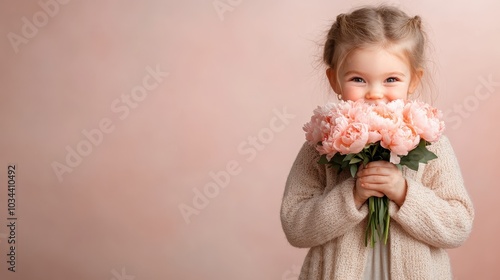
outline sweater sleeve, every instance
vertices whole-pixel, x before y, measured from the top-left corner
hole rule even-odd
[[[459,165],[449,140],[444,135],[439,142],[428,147],[435,152],[438,157],[427,164],[423,173],[421,182],[406,177],[408,187],[405,201],[399,209],[392,201],[390,211],[392,218],[397,222],[413,237],[432,246],[443,248],[452,248],[460,246],[468,237],[472,228],[474,213],[473,206],[465,188]]]
[[[307,248],[321,245],[344,234],[364,219],[368,214],[367,206],[357,209],[354,202],[353,191],[355,180],[349,177],[334,186],[327,188],[327,184],[333,184],[333,180],[328,180],[326,172],[331,172],[335,177],[336,171],[318,163],[319,153],[311,146],[305,143],[299,153],[292,167],[286,183],[281,209],[281,220],[283,229],[287,238],[291,245],[302,248]],[[325,188],[331,190],[325,192]]]

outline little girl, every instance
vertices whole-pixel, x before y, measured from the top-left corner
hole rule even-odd
[[[358,171],[356,178],[352,178],[348,170],[337,175],[336,170],[317,163],[320,156],[316,149],[306,143],[301,149],[292,167],[287,181],[281,208],[281,219],[284,232],[291,245],[302,248],[310,248],[304,262],[299,280],[326,280],[387,279],[398,280],[423,279],[430,280],[453,279],[449,259],[445,249],[458,247],[469,237],[475,212],[464,185],[460,169],[449,140],[444,136],[436,143],[427,147],[439,157],[414,171],[404,167],[401,171],[391,163],[383,161],[371,162]],[[328,32],[323,59],[328,67],[326,73],[331,86],[339,99],[354,101],[360,99],[372,103],[387,102],[397,99],[408,99],[416,90],[424,72],[424,35],[421,29],[421,17],[409,17],[397,8],[386,6],[361,8],[349,14],[340,14]],[[389,241],[385,244],[379,240],[373,248],[365,246],[364,239],[368,213],[367,199],[372,196],[381,197],[385,195],[390,199],[389,208],[391,217]]]

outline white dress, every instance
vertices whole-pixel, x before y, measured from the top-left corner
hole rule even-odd
[[[386,245],[381,241],[377,241],[374,246],[368,253],[367,259],[365,265],[364,280],[390,280],[390,244],[389,239]]]

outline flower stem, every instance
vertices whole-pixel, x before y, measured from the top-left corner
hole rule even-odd
[[[370,244],[372,248],[377,241],[383,241],[386,245],[388,239],[390,220],[389,209],[389,199],[385,196],[381,198],[377,197],[370,197],[368,200],[368,206],[369,210],[368,219],[368,224],[365,233],[365,246],[369,245],[368,244],[368,238],[370,238]]]
[[[384,197],[385,213],[385,218],[384,223],[385,221],[384,236],[384,244],[388,244],[387,243],[388,238],[390,221],[389,208],[389,201],[387,197],[385,195]]]

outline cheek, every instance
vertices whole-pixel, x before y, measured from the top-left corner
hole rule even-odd
[[[344,88],[342,92],[342,96],[344,100],[350,100],[355,101],[359,99],[364,97],[365,93],[365,91],[360,87],[358,87],[348,86]]]
[[[386,96],[388,100],[403,99],[407,99],[408,95],[408,85],[405,85],[407,84],[396,87],[392,87],[386,92]]]

